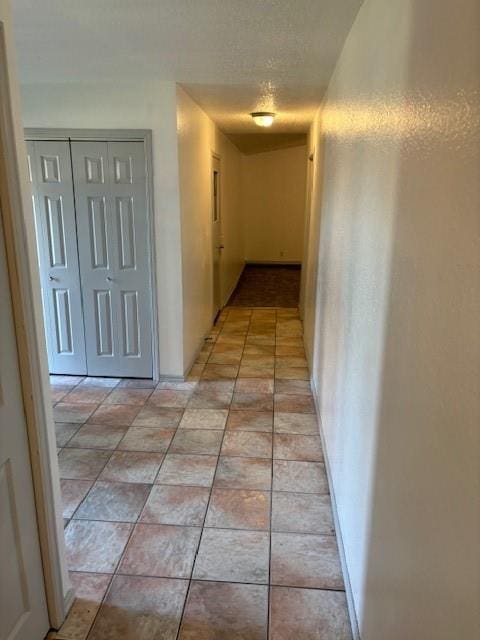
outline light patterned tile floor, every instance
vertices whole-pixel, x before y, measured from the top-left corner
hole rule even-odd
[[[351,638],[326,476],[297,309],[228,307],[221,313],[186,381],[153,381],[51,376],[64,509],[67,555],[77,599],[63,627],[48,637],[64,640],[252,640],[347,640]]]

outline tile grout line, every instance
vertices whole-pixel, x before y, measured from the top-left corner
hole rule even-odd
[[[224,428],[218,452],[216,464],[210,487],[208,499],[201,527],[201,529],[197,545],[193,558],[187,590],[184,601],[180,617],[176,636],[176,640],[179,640],[182,629],[186,609],[190,594],[193,576],[200,547],[203,537],[203,533],[205,529],[205,525],[212,497],[217,472],[223,443],[225,436],[226,428]],[[228,412],[229,414],[232,401],[233,401],[233,393],[232,391]],[[222,329],[215,339],[214,344],[216,344],[218,337],[223,329]],[[225,426],[228,419],[228,413],[227,415]],[[199,379],[202,380],[202,374]]]
[[[201,379],[201,376],[198,381],[196,381],[185,406],[181,407],[182,411],[181,415],[175,428],[172,432],[172,436],[167,448],[163,454],[163,458],[161,463],[153,480],[153,483],[143,508],[138,517],[140,518],[146,503],[151,495],[155,486],[178,486],[176,485],[162,485],[162,483],[157,483],[158,478],[167,457],[169,453],[176,435],[179,431],[180,425],[192,395],[193,395]],[[189,594],[193,571],[197,554],[202,537],[203,527],[203,523],[201,527],[198,527],[200,530],[197,546],[193,559],[189,578],[185,578],[188,582],[187,591],[186,591],[181,613],[179,617],[179,621],[176,636],[178,638],[180,631],[184,613]],[[203,522],[204,522],[210,501],[213,484],[213,478],[209,492],[209,496]],[[125,547],[124,552],[126,552],[130,538]],[[219,454],[218,452],[216,465],[218,466]],[[216,338],[213,343],[214,345],[216,342]],[[163,525],[167,527],[171,525]],[[135,527],[138,523],[138,518]],[[148,523],[144,523],[143,524],[148,525]]]
[[[188,452],[178,453],[167,450],[165,452],[150,450],[120,449],[110,449],[90,447],[70,447],[66,446],[59,448],[59,452],[65,450],[99,451],[112,454],[116,452],[133,453],[138,453],[166,455],[168,451],[169,455],[176,455],[183,456],[192,455],[208,457],[217,455],[212,453],[196,453]],[[272,432],[248,430],[216,429],[192,429],[191,431],[199,432],[212,431],[216,433],[220,432],[239,433],[262,434],[270,435]],[[324,464],[324,460],[314,459],[288,458],[273,458],[273,460],[284,462],[310,463],[317,464]],[[270,457],[260,456],[237,455],[224,455],[220,457],[248,459],[253,459],[270,460]],[[77,480],[90,480],[93,478],[77,478],[64,476],[62,479]],[[279,435],[288,435],[301,436],[304,434],[286,433]],[[152,484],[145,481],[143,484]],[[181,429],[186,431],[189,429]]]
[[[111,574],[104,572],[86,572],[93,576],[109,576],[110,580],[116,576],[120,576],[130,578],[143,578],[180,581],[185,582],[190,582],[190,578],[186,577],[173,577],[169,575],[159,575],[161,576],[146,574],[133,574],[118,572]],[[340,593],[345,593],[345,588],[338,588],[323,586],[319,587],[310,585],[304,586],[296,584],[280,583],[273,583],[272,586],[282,588],[306,590],[335,592]],[[223,580],[207,578],[195,578],[195,581],[202,582],[213,582],[219,584],[234,584],[241,585],[262,586],[267,587],[268,583],[242,581],[236,580]],[[69,573],[76,574],[86,573],[77,570],[73,570]]]
[[[142,508],[139,512],[135,521],[132,525],[130,532],[122,551],[112,573],[108,586],[99,605],[95,615],[91,623],[85,638],[86,640],[90,637],[97,619],[104,603],[111,590],[115,578],[118,574],[117,571],[121,564],[126,553],[129,544],[136,529],[136,526],[146,503],[152,491],[154,484],[152,484],[143,504]],[[89,491],[87,493],[84,499],[89,495],[95,484],[98,480],[98,478],[102,472],[100,472]],[[108,460],[102,470],[103,470],[108,462]],[[133,483],[124,483],[128,485]],[[110,460],[112,456],[108,459]]]
[[[166,576],[160,576],[145,574],[131,574],[119,572],[115,574],[110,574],[103,572],[88,572],[91,576],[100,575],[109,576],[113,578],[117,576],[137,578],[158,578],[164,580],[175,580],[185,582],[190,582],[190,578]],[[275,583],[271,585],[280,588],[297,589],[302,590],[325,591],[339,593],[344,593],[346,592],[344,588],[336,588],[323,586],[319,587],[313,586],[301,586],[297,584],[285,584]],[[252,582],[233,580],[222,580],[206,578],[195,578],[195,581],[202,582],[213,582],[219,584],[233,584],[242,585],[261,586],[268,587],[267,583]],[[81,573],[83,572],[73,570],[69,573]]]
[[[87,632],[86,639],[90,636],[95,624],[96,620],[105,601],[110,591],[114,579],[116,575],[123,575],[118,573],[118,570],[125,555],[129,544],[145,506],[152,492],[156,479],[165,459],[166,451],[163,455],[163,459],[156,474],[153,482],[134,523],[128,523],[133,525],[122,552],[112,574],[111,575],[108,586],[100,603],[96,613]],[[112,453],[102,469],[97,476],[88,492],[75,511],[71,519],[92,490],[103,470],[113,454],[113,450]],[[125,484],[151,484],[149,483],[129,483],[125,482]],[[176,433],[178,426],[178,424],[174,431]],[[153,390],[148,397],[149,399],[152,394]],[[169,445],[169,447],[173,439],[173,435]]]
[[[146,503],[150,496],[160,469],[164,461],[166,453],[165,453],[157,471],[155,475],[154,480],[139,512],[135,522],[128,524],[132,525],[131,530],[122,551],[111,575],[107,589],[106,589],[95,615],[90,625],[86,635],[86,640],[90,637],[97,619],[104,603],[111,589],[114,580],[117,575],[122,575],[117,572],[126,553],[129,544],[136,529],[138,522]],[[121,441],[120,441],[115,449],[114,448],[105,464],[97,475],[85,497],[77,507],[68,524],[74,519],[74,515],[89,495],[99,478],[101,474],[110,460]],[[129,483],[125,482],[125,484],[151,484],[149,483]],[[149,399],[152,394],[153,390],[148,397]],[[76,519],[76,521],[83,521],[80,519]],[[136,416],[141,410],[140,408]],[[126,428],[130,428],[131,424]],[[132,423],[135,419],[133,417]]]
[[[200,524],[181,524],[169,522],[149,522],[138,520],[141,516],[141,511],[136,520],[104,520],[93,518],[70,518],[78,523],[85,522],[99,522],[113,524],[126,524],[134,526],[138,524],[147,527],[170,527],[192,529],[202,529],[229,531],[254,532],[261,533],[270,532],[282,534],[290,534],[303,537],[314,536],[330,538],[335,537],[335,533],[303,531],[284,529],[257,528],[218,526],[211,526]],[[177,489],[179,485],[153,485],[156,486],[175,486]],[[148,498],[147,497],[142,508],[142,512]],[[259,490],[260,494],[269,492]],[[96,571],[86,573],[104,573]],[[315,494],[301,494],[314,496]],[[239,490],[247,492],[250,490]],[[238,491],[236,488],[231,491]],[[75,571],[83,572],[80,569]],[[207,511],[209,505],[207,503]]]
[[[295,490],[296,491],[275,489],[275,490],[259,488],[247,488],[237,485],[229,486],[216,487],[226,491],[250,491],[257,492],[259,491],[268,493],[272,492],[286,494],[297,494],[307,496],[315,495],[320,496],[328,496],[331,494],[327,492],[310,491],[310,492]],[[107,484],[115,484],[139,486],[145,485],[148,486],[180,487],[199,488],[209,488],[204,485],[194,484],[181,484],[161,482],[154,483],[146,482],[132,482],[117,480],[105,480],[99,482],[104,482]],[[92,482],[94,485],[98,480],[78,478],[60,478],[63,480],[86,482]],[[238,458],[244,460],[249,460],[253,459],[262,460],[269,460],[266,458]],[[188,454],[170,454],[173,455],[190,455]],[[280,462],[296,462],[288,460],[283,461]],[[228,456],[218,456],[224,458],[230,457]],[[204,457],[217,457],[212,455]]]
[[[138,515],[136,520],[133,524],[132,528],[122,552],[116,565],[108,588],[97,611],[97,612],[88,632],[86,640],[88,639],[94,627],[95,622],[101,610],[103,604],[111,588],[114,578],[118,575],[124,575],[117,572],[127,552],[128,547],[135,531],[137,530],[138,521],[142,514],[146,503],[149,499],[155,485],[155,482],[162,467],[169,448],[173,440],[174,435],[173,435],[166,452],[163,454],[163,458],[156,473],[145,501]],[[177,432],[179,421],[173,433]],[[125,483],[128,484],[141,484],[139,483]],[[185,409],[183,408],[182,416]]]
[[[275,428],[275,402],[276,358],[277,319],[278,317],[276,309],[275,311],[275,326],[274,349],[273,385],[273,399],[272,422],[272,429],[271,470],[270,512],[269,533],[268,575],[267,620],[267,640],[270,638],[271,616],[271,595],[272,591],[271,582],[272,556],[272,535],[273,499],[273,491],[274,473],[273,469],[274,465],[274,450]]]

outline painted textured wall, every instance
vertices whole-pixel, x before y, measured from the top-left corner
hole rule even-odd
[[[247,261],[272,262],[301,262],[303,253],[304,227],[305,191],[307,155],[305,145],[287,149],[242,156],[242,206],[245,234],[245,255]]]
[[[312,226],[319,231],[319,251],[308,256],[309,283],[306,295],[307,340],[348,569],[361,636],[365,640],[473,639],[479,636],[478,475],[480,410],[478,389],[480,354],[479,335],[480,113],[479,34],[480,6],[477,0],[459,0],[453,9],[450,0],[365,0],[336,67],[312,143],[316,148],[316,171]],[[313,277],[318,260],[318,278]]]
[[[190,367],[205,336],[211,327],[212,317],[212,262],[210,216],[211,204],[210,173],[212,144],[214,137],[214,125],[205,113],[182,89],[177,88],[177,118],[179,183],[181,218],[182,269],[184,322],[183,331],[184,357],[183,368],[185,372]]]
[[[222,253],[221,266],[221,287],[224,303],[235,285],[243,266],[242,222],[240,218],[239,181],[240,153],[218,130],[213,122],[205,113],[179,86],[177,92],[177,113],[179,184],[181,212],[182,242],[184,369],[188,370],[211,327],[213,301],[211,216],[212,212],[211,172],[212,152],[221,156],[221,211],[225,249]]]

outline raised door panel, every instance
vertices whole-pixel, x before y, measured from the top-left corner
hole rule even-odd
[[[0,212],[0,290],[2,294],[2,303],[0,307],[0,552],[0,638],[7,640],[43,640],[49,627],[37,527],[29,451],[20,380],[17,349],[6,260],[1,209]]]
[[[109,263],[107,236],[107,224],[106,201],[104,196],[87,197],[87,206],[89,239],[90,269],[108,269]]]
[[[13,479],[12,468],[12,460],[9,458],[2,461],[0,465],[0,515],[2,523],[2,536],[0,548],[1,588],[0,618],[2,622],[2,636],[5,631],[5,637],[9,637],[7,633],[14,629],[29,609],[27,584],[23,558],[23,550],[18,546],[19,511]]]
[[[141,356],[140,341],[140,334],[139,327],[140,325],[138,303],[138,291],[122,291],[120,303],[121,305],[121,325],[122,329],[121,342],[122,352],[123,356],[137,358]]]
[[[67,268],[65,237],[65,217],[62,196],[53,197],[46,195],[44,198],[45,222],[48,242],[48,249],[49,267],[56,267]]]
[[[50,373],[82,375],[86,373],[85,338],[84,333],[79,269],[77,249],[77,236],[69,146],[67,142],[39,141],[27,144],[33,194],[34,210],[36,227],[48,354]]]
[[[62,354],[73,354],[74,351],[73,346],[72,315],[71,310],[70,293],[68,289],[54,288],[53,293],[55,324],[56,333],[55,336],[57,353]]]
[[[108,290],[94,290],[95,313],[94,318],[96,341],[96,354],[100,356],[114,357],[113,334],[114,330],[113,325],[111,297],[111,292]]]
[[[105,168],[104,163],[106,159],[101,150],[97,155],[91,157],[87,155],[84,156],[85,174],[85,181],[89,184],[104,184],[105,178]],[[103,150],[104,145],[100,142]]]
[[[130,195],[126,197],[119,197],[115,198],[115,203],[119,253],[119,270],[131,269],[135,269],[137,265],[136,256],[135,221],[134,204],[133,199]]]

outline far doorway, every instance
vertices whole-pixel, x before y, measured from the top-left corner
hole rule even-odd
[[[217,155],[212,155],[212,234],[213,294],[213,320],[215,320],[222,307],[221,296],[221,261],[223,246],[221,215],[221,178],[220,159]]]

